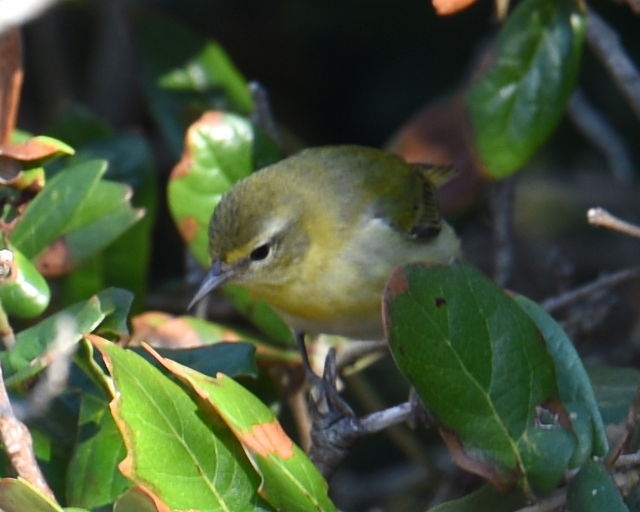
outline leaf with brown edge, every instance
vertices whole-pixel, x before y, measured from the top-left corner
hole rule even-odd
[[[232,187],[235,182],[248,175],[257,168],[259,159],[272,163],[279,156],[274,144],[264,144],[264,137],[248,119],[234,114],[218,111],[206,111],[199,119],[189,126],[184,139],[184,150],[181,158],[172,171],[167,191],[170,211],[181,235],[196,258],[205,267],[208,263],[208,227],[211,214],[223,194]]]
[[[135,484],[153,493],[172,510],[195,510],[199,512],[263,510],[262,501],[257,493],[259,478],[234,436],[222,422],[205,417],[194,399],[179,385],[131,350],[123,349],[98,336],[86,336],[100,352],[112,378],[115,392],[110,408],[126,447],[126,457],[119,465],[120,471]]]
[[[442,16],[446,15],[450,15],[465,9],[477,1],[475,0],[432,0],[432,3],[438,14]]]
[[[560,482],[577,447],[576,434],[566,420],[567,416],[561,404],[553,359],[536,324],[511,297],[470,265],[456,263],[450,266],[415,264],[406,265],[395,270],[386,287],[383,304],[385,323],[390,348],[397,365],[413,385],[437,423],[456,463],[467,470],[480,475],[504,490],[518,483],[526,492],[548,492]]]
[[[22,478],[4,478],[0,480],[0,509],[4,512],[63,512],[63,509],[54,501],[49,497],[44,495],[29,482]]]
[[[113,512],[171,512],[170,508],[155,495],[151,491],[140,486],[134,486],[128,490],[115,501],[113,508]]]
[[[24,162],[40,161],[53,156],[60,155],[70,155],[74,154],[74,149],[61,141],[45,136],[35,136],[23,142],[9,142],[4,144],[0,144],[0,155],[5,157]]]
[[[191,388],[223,420],[243,446],[247,454],[262,477],[262,483],[259,493],[277,510],[298,511],[334,511],[335,507],[327,495],[327,485],[324,479],[302,450],[289,438],[270,409],[249,391],[229,377],[219,373],[216,378],[209,377],[161,356],[145,344],[146,349],[168,370]]]

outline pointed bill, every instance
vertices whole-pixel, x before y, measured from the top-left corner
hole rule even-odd
[[[203,281],[200,287],[186,309],[190,310],[208,294],[221,285],[230,277],[230,271],[223,271],[220,262],[217,261],[212,264]]]

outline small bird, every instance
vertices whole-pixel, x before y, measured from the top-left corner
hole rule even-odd
[[[381,310],[381,299],[386,280],[397,265],[418,261],[446,264],[459,255],[460,243],[452,228],[440,218],[435,189],[453,173],[450,167],[407,163],[398,156],[376,149],[358,146],[327,146],[304,150],[256,172],[238,182],[220,201],[212,216],[209,231],[211,266],[190,307],[223,283],[233,283],[246,287],[254,297],[270,304],[296,332],[335,334],[358,340],[384,339]]]

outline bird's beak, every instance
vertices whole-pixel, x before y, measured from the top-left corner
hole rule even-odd
[[[230,271],[224,271],[220,263],[216,261],[212,264],[203,281],[200,287],[186,309],[190,310],[208,294],[221,285],[230,277]]]

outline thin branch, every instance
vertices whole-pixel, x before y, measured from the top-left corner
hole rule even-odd
[[[623,454],[618,457],[613,466],[617,469],[621,469],[640,466],[640,452],[636,452],[629,454]]]
[[[558,296],[549,298],[541,302],[542,308],[549,312],[553,312],[585,298],[601,290],[612,287],[640,276],[640,266],[636,266],[612,273],[604,275],[592,282]]]
[[[633,237],[640,238],[640,227],[636,225],[615,217],[606,210],[599,207],[588,209],[587,217],[590,224],[597,226],[605,227],[613,230],[618,231]]]
[[[359,435],[366,435],[378,432],[390,426],[404,422],[412,416],[412,403],[408,401],[386,409],[372,413],[360,419],[361,430]]]
[[[511,279],[514,263],[513,211],[514,207],[515,182],[513,178],[495,183],[492,191],[491,202],[491,207],[493,214],[494,261],[494,279],[500,286],[505,287]]]
[[[630,182],[633,178],[633,164],[629,154],[621,138],[604,117],[588,100],[582,90],[576,90],[571,96],[568,105],[568,113],[572,121],[594,147],[605,156],[609,168],[616,179],[623,182]]]
[[[12,466],[15,470],[17,475],[27,480],[42,492],[54,499],[53,493],[49,487],[37,463],[33,449],[33,441],[30,433],[26,426],[15,416],[5,385],[1,366],[0,368],[0,437]]]
[[[628,102],[637,117],[640,118],[640,75],[625,50],[616,31],[612,28],[593,10],[589,8],[588,15],[586,37],[589,45],[613,78],[615,83]]]

